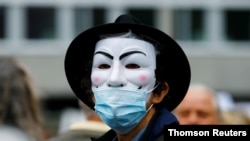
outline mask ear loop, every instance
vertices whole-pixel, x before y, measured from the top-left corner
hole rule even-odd
[[[156,81],[156,83],[154,87],[155,88],[153,88],[147,92],[149,93],[153,92],[161,83],[162,82]]]
[[[155,87],[148,91],[148,95],[149,93],[151,96],[152,92],[153,91],[162,83],[158,81],[156,81],[156,83]],[[151,104],[149,108],[148,108],[146,112],[147,112],[152,108],[154,104]],[[148,96],[147,101],[149,100],[150,96]]]
[[[147,112],[152,108],[154,104],[149,105],[151,106],[145,111]]]
[[[164,83],[160,81],[157,81],[156,84],[154,91],[153,89],[154,92],[160,94],[158,93],[162,93],[160,92],[164,89],[162,84]]]
[[[156,84],[154,88],[154,89],[158,87],[161,83],[160,81],[156,80]]]

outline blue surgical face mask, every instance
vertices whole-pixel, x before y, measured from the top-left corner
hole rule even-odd
[[[93,89],[95,100],[95,110],[102,120],[109,126],[117,132],[121,134],[125,134],[132,130],[143,118],[150,109],[151,109],[152,105],[148,108],[148,111],[146,108],[146,102],[148,101],[150,94],[153,91],[148,91],[137,89],[114,88],[109,87],[111,88],[99,89]]]

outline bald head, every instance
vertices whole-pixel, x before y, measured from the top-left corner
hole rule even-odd
[[[174,112],[179,120],[180,124],[219,124],[220,115],[219,117],[218,107],[216,101],[215,92],[211,89],[203,85],[199,84],[192,84],[189,88],[189,89],[185,97],[175,110]]]

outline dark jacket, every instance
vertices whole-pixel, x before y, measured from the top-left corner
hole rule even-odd
[[[164,108],[158,110],[157,111],[151,120],[147,128],[144,133],[141,137],[139,141],[163,141],[164,126],[167,125],[178,125],[179,123],[175,116],[166,109]],[[100,137],[96,139],[92,138],[92,141],[112,141],[116,136],[116,135],[115,131],[111,129],[106,133]]]

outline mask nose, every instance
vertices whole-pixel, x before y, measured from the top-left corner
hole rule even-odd
[[[125,86],[125,83],[124,78],[122,72],[123,74],[122,68],[119,64],[118,62],[114,62],[114,65],[113,65],[111,73],[109,78],[107,84],[109,87],[121,87]]]

